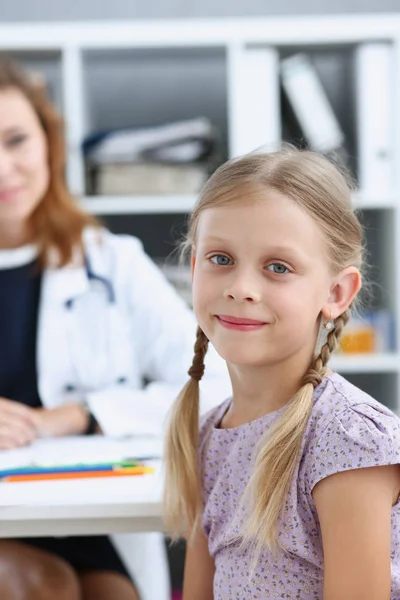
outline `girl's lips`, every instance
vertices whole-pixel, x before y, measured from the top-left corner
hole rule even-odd
[[[253,331],[259,329],[268,324],[267,322],[255,321],[257,320],[243,318],[239,318],[228,315],[216,315],[217,320],[222,326],[226,328],[231,329],[242,331]]]

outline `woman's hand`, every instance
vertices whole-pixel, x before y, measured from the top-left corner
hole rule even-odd
[[[36,418],[35,409],[21,404],[15,401],[0,397],[0,450],[12,449],[30,444],[37,437]]]
[[[84,434],[88,426],[89,420],[89,415],[83,406],[77,403],[72,403],[52,409],[38,408],[34,410],[35,414],[34,417],[36,432],[38,437],[60,437],[70,435],[75,435]]]
[[[64,405],[53,409],[33,408],[23,405],[15,401],[0,397],[0,450],[6,450],[28,445],[35,439],[39,437],[60,437],[70,435],[77,435],[85,433],[89,422],[89,415],[83,406],[77,403]]]

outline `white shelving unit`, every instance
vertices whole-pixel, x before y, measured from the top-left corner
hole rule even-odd
[[[106,215],[125,214],[137,214],[190,213],[194,208],[196,201],[196,195],[170,195],[156,196],[146,195],[144,196],[86,196],[82,199],[82,203],[86,210],[94,214]],[[396,205],[396,196],[376,197],[369,197],[359,194],[355,194],[353,198],[353,205],[359,210],[372,210],[395,209]]]
[[[108,214],[112,215],[119,214],[138,214],[189,213],[193,210],[196,200],[196,196],[192,195],[164,196],[147,196],[100,196],[84,197],[82,201],[84,207],[91,213],[104,215]]]
[[[347,355],[337,355],[333,357],[331,365],[336,370],[342,373],[371,373],[375,374],[384,373],[396,373],[399,371],[400,357],[400,353],[383,353],[379,354]]]
[[[85,188],[85,168],[81,147],[84,138],[98,123],[91,123],[93,108],[102,97],[90,97],[90,68],[99,56],[110,56],[114,66],[119,60],[134,61],[137,57],[150,56],[159,61],[165,54],[177,61],[210,52],[209,64],[212,69],[214,56],[223,66],[223,78],[219,100],[227,131],[226,139],[227,155],[232,156],[248,151],[248,139],[259,139],[258,122],[251,119],[251,110],[245,110],[258,94],[245,93],[249,86],[256,90],[261,76],[256,70],[252,80],[245,61],[254,49],[271,48],[272,78],[269,82],[272,100],[268,113],[276,116],[273,136],[280,137],[279,57],[291,50],[313,51],[328,48],[340,51],[343,47],[351,53],[358,43],[387,41],[392,45],[395,65],[394,82],[395,106],[400,107],[400,14],[378,16],[374,14],[320,17],[283,17],[133,22],[92,22],[0,25],[0,50],[52,73],[59,86],[53,93],[65,117],[68,149],[68,179],[71,190],[91,213],[103,215],[164,214],[191,212],[196,199],[194,195],[118,197],[87,196]],[[373,219],[382,212],[387,215],[380,221],[386,224],[384,230],[378,232],[380,250],[375,272],[384,273],[382,301],[395,315],[397,349],[391,354],[336,356],[332,365],[339,371],[372,385],[376,397],[393,408],[400,409],[400,182],[400,112],[398,108],[393,127],[395,142],[395,171],[398,176],[391,194],[373,195],[361,191],[354,196],[354,205]],[[118,98],[115,91],[115,107],[110,108],[118,119]],[[202,100],[205,104],[212,89],[206,90]],[[183,89],[175,88],[172,92],[179,96]]]

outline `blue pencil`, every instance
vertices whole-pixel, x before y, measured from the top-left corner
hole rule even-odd
[[[117,468],[122,469],[131,467],[140,466],[140,464],[136,462],[130,462],[124,461],[119,463],[103,463],[90,465],[86,464],[79,465],[57,466],[42,466],[22,467],[4,470],[0,470],[0,479],[3,478],[16,475],[53,474],[62,473],[88,472],[105,471],[111,471]]]

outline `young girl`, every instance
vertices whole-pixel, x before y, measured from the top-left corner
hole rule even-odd
[[[400,421],[392,412],[327,367],[361,286],[362,230],[350,204],[350,190],[342,174],[326,158],[307,151],[286,150],[275,153],[249,155],[226,163],[208,180],[192,217],[187,244],[191,247],[194,307],[199,325],[189,382],[174,405],[167,444],[166,515],[169,528],[188,537],[183,600],[241,600],[279,598],[294,600],[392,600],[400,598],[400,511],[398,501],[400,489]],[[209,340],[228,364],[234,395],[203,418],[198,435],[198,385]]]

